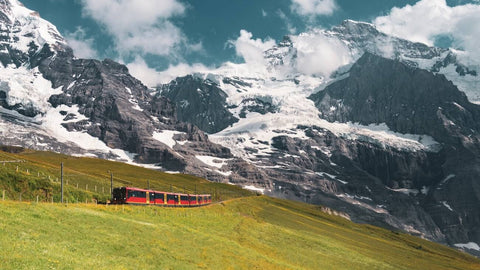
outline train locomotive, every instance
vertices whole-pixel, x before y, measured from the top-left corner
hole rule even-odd
[[[114,188],[112,194],[112,204],[125,204],[148,205],[164,206],[183,207],[193,207],[207,205],[211,203],[212,199],[210,194],[189,194],[175,193],[136,188],[132,187],[120,187],[118,188]]]

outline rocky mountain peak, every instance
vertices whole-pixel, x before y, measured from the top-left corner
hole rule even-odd
[[[351,67],[349,77],[328,86],[325,90],[311,96],[320,112],[322,117],[331,121],[350,122],[358,122],[364,125],[386,123],[389,128],[397,132],[413,134],[427,134],[442,142],[450,141],[459,134],[466,136],[471,134],[470,130],[479,131],[480,127],[474,119],[480,118],[480,107],[470,103],[464,93],[460,92],[456,86],[443,75],[439,74],[434,74],[426,70],[411,67],[403,63],[393,60],[384,58],[367,52]]]
[[[65,40],[58,31],[54,25],[41,18],[38,13],[31,10],[25,7],[17,0],[1,0],[0,4],[0,61],[4,67],[12,64],[16,67],[23,65],[31,65],[30,59],[46,48],[54,52],[69,50]]]
[[[372,23],[361,22],[350,20],[344,20],[340,25],[332,28],[332,31],[337,31],[335,32],[341,33],[348,37],[352,37],[353,36],[357,37],[364,36],[368,36],[372,37],[377,36],[381,34]]]

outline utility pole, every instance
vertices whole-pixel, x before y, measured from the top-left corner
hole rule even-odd
[[[64,191],[63,176],[63,161],[61,164],[61,203],[63,203],[64,197]]]

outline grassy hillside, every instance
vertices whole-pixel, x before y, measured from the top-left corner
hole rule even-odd
[[[231,185],[213,183],[193,176],[168,174],[115,162],[96,159],[71,157],[47,152],[25,151],[0,152],[0,161],[22,161],[0,163],[0,269],[480,269],[480,261],[468,255],[446,247],[411,236],[366,225],[355,224],[345,219],[325,214],[316,206],[259,196]],[[212,193],[217,202],[209,206],[191,209],[85,204],[92,199],[107,200],[109,196],[110,180],[109,170],[113,172],[115,186],[128,186],[146,187],[149,179],[151,188],[184,192]],[[64,162],[67,204],[51,203],[59,201],[59,186],[60,162]],[[4,202],[1,197],[4,189],[7,197]]]
[[[464,269],[480,269],[479,260],[449,248],[411,236],[366,225],[358,225],[341,218],[322,213],[317,207],[258,196],[230,200],[201,208],[183,209],[152,207],[73,204],[65,205],[45,203],[23,203],[8,201],[0,203],[0,269],[6,269]]]
[[[113,172],[114,187],[123,186],[132,186],[142,188],[146,188],[149,184],[152,189],[177,192],[200,193],[207,193],[212,194],[215,201],[253,195],[252,193],[235,186],[209,182],[204,179],[188,175],[178,174],[169,174],[122,163],[92,158],[74,157],[48,152],[24,150],[17,153],[0,151],[0,196],[2,191],[6,190],[6,197],[13,200],[36,200],[38,195],[40,201],[51,202],[52,198],[57,203],[60,199],[60,163],[64,164],[65,201],[74,202],[95,199],[103,202],[110,198],[110,172]],[[10,162],[2,163],[1,161],[25,161],[23,162]]]

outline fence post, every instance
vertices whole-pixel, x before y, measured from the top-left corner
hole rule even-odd
[[[61,203],[63,203],[64,199],[64,190],[63,175],[63,161],[61,164]],[[50,175],[49,178],[50,180]]]
[[[37,194],[36,198],[36,202],[38,205],[39,200],[39,196]]]
[[[3,190],[2,197],[3,202],[5,199],[5,190]]]

